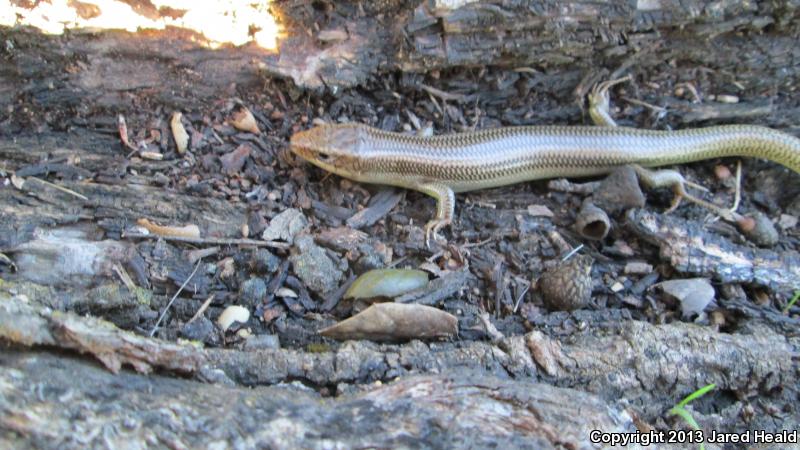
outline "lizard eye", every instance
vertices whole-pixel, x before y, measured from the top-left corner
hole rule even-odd
[[[317,151],[317,159],[322,162],[328,163],[332,163],[334,160],[333,156],[327,153]]]

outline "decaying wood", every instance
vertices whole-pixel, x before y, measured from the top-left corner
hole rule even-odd
[[[197,372],[205,359],[200,351],[189,345],[173,344],[140,336],[121,330],[102,320],[89,317],[79,317],[72,313],[64,313],[28,303],[26,296],[17,296],[10,298],[7,293],[0,293],[0,336],[9,342],[33,346],[53,346],[90,354],[102,362],[104,366],[114,373],[118,373],[123,365],[130,365],[139,372],[148,373],[155,368],[163,369],[185,374]]]
[[[796,45],[798,11],[791,3],[731,1],[711,7],[705,1],[601,3],[586,1],[561,2],[492,0],[478,2],[429,0],[408,2],[334,2],[316,10],[308,2],[276,1],[270,6],[284,28],[278,55],[253,47],[218,50],[199,48],[186,33],[174,30],[137,35],[114,31],[79,33],[49,39],[28,30],[1,30],[2,42],[13,42],[0,75],[0,118],[9,111],[14,122],[45,120],[59,126],[87,124],[83,117],[43,117],[40,113],[56,107],[72,106],[91,123],[103,126],[90,117],[103,108],[129,109],[133,106],[129,92],[147,92],[150,103],[174,108],[195,107],[198,100],[234,96],[237,85],[257,88],[262,73],[291,78],[298,86],[333,89],[366,84],[378,73],[393,71],[416,72],[471,66],[498,65],[518,70],[501,83],[521,83],[527,88],[568,98],[577,86],[583,92],[602,75],[603,67],[652,71],[667,62],[676,67],[702,67],[714,77],[727,79],[734,94],[742,87],[771,92],[798,83],[800,52]],[[778,97],[774,104],[676,103],[669,105],[674,114],[686,122],[757,117],[771,124],[787,126],[794,121],[779,109],[786,99]],[[478,95],[438,90],[442,99],[467,103],[474,102]],[[407,81],[429,95],[434,89],[411,77]],[[540,117],[564,115],[554,110],[540,112]],[[697,72],[680,81],[692,81]],[[781,79],[772,81],[777,70]]]
[[[570,84],[612,59],[621,61],[623,67],[653,67],[673,60],[677,65],[698,64],[729,74],[735,73],[739,82],[769,88],[768,78],[758,79],[766,67],[787,68],[786,80],[798,78],[797,62],[800,57],[795,45],[796,9],[782,6],[733,1],[712,9],[704,2],[631,2],[602,3],[579,1],[553,3],[544,1],[522,2],[495,0],[481,2],[426,0],[406,3],[378,2],[371,13],[365,14],[355,5],[337,3],[332,9],[329,20],[317,34],[293,33],[282,43],[280,57],[264,64],[272,72],[290,76],[300,85],[313,86],[361,83],[379,68],[398,68],[404,71],[426,71],[436,68],[489,65],[502,65],[541,73],[532,82],[538,86],[552,88],[554,84]],[[278,3],[278,8],[291,18],[289,27],[301,25],[306,29],[312,28],[313,18],[303,6],[287,1]],[[319,39],[325,30],[347,28],[347,38],[334,42]],[[748,38],[743,40],[740,33],[748,33]]]
[[[469,371],[411,377],[326,400],[296,382],[279,387],[240,388],[177,381],[156,375],[147,377],[130,373],[114,375],[78,359],[46,352],[6,350],[0,357],[0,425],[5,431],[0,437],[0,445],[5,447],[32,446],[38,448],[76,449],[96,446],[202,448],[216,442],[238,448],[368,448],[425,447],[438,448],[467,446],[544,449],[592,449],[588,434],[595,428],[610,432],[636,432],[633,420],[623,408],[571,389],[473,374]],[[98,398],[114,399],[99,403]]]
[[[645,210],[630,210],[627,216],[627,225],[643,239],[660,247],[660,256],[678,271],[693,276],[710,277],[722,283],[751,283],[786,293],[793,292],[800,288],[800,254],[791,251],[777,252],[771,250],[748,247],[734,244],[728,240],[704,231],[700,225],[667,215],[654,214]]]
[[[34,300],[0,291],[0,336],[7,341],[19,345],[69,349],[93,355],[109,368],[117,372],[124,363],[143,373],[155,369],[184,374],[194,374],[201,378],[250,385],[272,384],[300,380],[313,386],[386,381],[407,373],[457,373],[471,369],[473,384],[478,385],[497,376],[548,382],[557,386],[586,390],[610,403],[623,399],[636,407],[637,412],[647,421],[657,420],[663,412],[661,405],[672,400],[676,393],[690,393],[698,386],[713,382],[723,391],[731,391],[743,398],[758,396],[778,406],[793,401],[791,392],[776,391],[777,387],[793,384],[792,361],[797,355],[797,343],[754,322],[751,330],[732,335],[689,324],[653,325],[643,322],[627,321],[605,329],[588,330],[575,336],[569,343],[559,341],[537,331],[521,336],[508,337],[495,344],[477,342],[424,344],[418,341],[409,345],[378,345],[367,342],[350,342],[336,351],[314,354],[296,350],[278,349],[250,351],[203,349],[136,336],[94,319],[77,317],[71,313],[60,313],[35,305]],[[789,426],[794,416],[790,415],[785,423],[764,422],[759,426],[779,428]],[[580,416],[580,401],[572,412]]]
[[[36,183],[32,177],[31,184],[26,183],[21,191],[10,189],[0,189],[0,249],[8,250],[31,239],[37,226],[48,227],[71,224],[80,219],[98,218],[105,219],[103,224],[109,231],[119,233],[142,217],[166,224],[182,225],[193,224],[200,228],[202,237],[239,237],[241,225],[247,221],[245,208],[222,198],[213,198],[179,193],[166,188],[134,183],[130,180],[124,185],[91,182],[85,178],[59,182],[61,186],[81,195],[75,196],[49,186]],[[111,149],[119,149],[118,141],[104,137],[78,134],[57,137],[53,135],[40,139],[27,136],[13,140],[0,139],[0,158],[7,168],[16,167],[25,168],[46,159],[72,159],[80,162],[80,167],[91,173],[103,173],[112,168],[126,165],[123,152],[118,150],[115,155]],[[159,170],[169,163],[155,163],[141,162],[138,170]],[[110,149],[105,154],[96,152],[97,147]]]

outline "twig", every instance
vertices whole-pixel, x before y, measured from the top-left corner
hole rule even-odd
[[[733,213],[735,213],[739,206],[741,199],[741,180],[742,174],[741,163],[740,159],[737,163],[736,177],[735,196],[734,203],[730,210]]]
[[[558,254],[561,254],[565,252],[570,252],[571,254],[572,247],[561,235],[557,230],[552,230],[548,233],[548,237],[553,245],[558,249]]]
[[[128,289],[131,293],[136,286],[130,276],[124,268],[117,263],[115,263],[112,268],[116,274],[117,274]]]
[[[437,101],[435,96],[429,92],[428,94],[429,98],[434,106],[439,112],[442,116],[443,117],[445,117],[445,113],[441,106],[440,106],[438,101]]]
[[[527,281],[523,290],[518,297],[516,301],[513,309],[513,313],[516,314],[520,305],[521,301],[530,288],[531,284]]]
[[[455,94],[443,91],[433,87],[423,84],[418,85],[428,93],[432,95],[436,96],[446,101],[463,102],[466,98],[466,96],[462,94]]]
[[[483,324],[484,329],[491,339],[492,342],[497,342],[502,340],[506,337],[502,333],[498,331],[496,327],[491,323],[490,317],[488,313],[484,312],[477,316]]]
[[[250,245],[254,246],[275,248],[282,249],[289,249],[291,246],[287,243],[249,239],[223,238],[196,238],[173,236],[150,235],[126,232],[121,235],[125,238],[160,239],[164,239],[170,241],[184,242],[198,244],[225,245]]]
[[[579,251],[584,247],[584,244],[581,244],[573,249],[562,258],[562,262],[566,261]]]
[[[491,237],[486,239],[485,240],[472,243],[467,242],[460,247],[464,248],[469,248],[481,246],[494,240],[494,239],[495,238]]]
[[[656,112],[662,113],[667,111],[667,109],[663,107],[655,105],[639,100],[633,98],[625,97],[620,97],[625,101],[632,104],[642,106]]]
[[[64,187],[47,181],[36,177],[29,177],[28,180],[35,180],[44,184],[47,186],[54,188],[63,192],[67,194],[71,195],[84,201],[89,201],[88,197]]]
[[[214,298],[215,296],[216,295],[212,294],[204,302],[193,316],[187,323],[191,323],[203,315],[203,314],[207,309]]]
[[[548,183],[548,190],[555,190],[570,193],[576,193],[584,195],[592,194],[598,190],[601,182],[595,181],[580,183],[571,182],[563,178],[559,179],[551,180]]]
[[[387,268],[393,268],[397,266],[403,262],[408,259],[408,256],[404,256],[396,260],[387,266]]]
[[[176,292],[170,300],[164,309],[153,328],[149,334],[150,337],[153,337],[159,325],[165,316],[174,301],[193,277],[199,268],[202,262],[202,259],[197,261],[197,263],[193,271]]]

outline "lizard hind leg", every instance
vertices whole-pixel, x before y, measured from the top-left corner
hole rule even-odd
[[[686,189],[686,185],[700,190],[707,191],[705,187],[688,181],[677,171],[668,169],[650,170],[637,165],[633,165],[638,177],[643,183],[652,188],[670,187],[674,193],[672,204],[666,211],[668,213],[674,211],[684,199],[689,202],[694,203],[729,221],[735,221],[736,214],[730,210],[721,207],[692,195]],[[590,116],[595,125],[617,127],[616,123],[610,114],[610,100],[609,89],[618,84],[631,80],[631,75],[620,78],[606,81],[596,84],[588,96]]]
[[[704,189],[703,187],[688,181],[678,172],[670,169],[650,170],[637,165],[633,165],[639,179],[646,185],[651,188],[669,187],[673,190],[674,194],[671,206],[664,212],[668,213],[674,211],[684,199],[689,202],[696,204],[729,221],[736,221],[734,213],[730,210],[716,205],[712,203],[694,196],[687,192],[686,187],[687,185]]]
[[[453,220],[455,204],[455,198],[453,190],[446,184],[439,182],[432,182],[418,185],[415,189],[420,191],[436,199],[437,203],[437,213],[434,219],[428,222],[425,227],[425,234],[426,248],[430,248],[430,241],[431,237],[438,242],[447,242],[438,233],[443,227],[451,224]]]
[[[610,100],[609,89],[614,86],[631,80],[631,75],[626,76],[618,79],[604,81],[596,84],[588,95],[589,109],[589,114],[593,122],[597,125],[601,126],[616,127],[616,123],[610,114]]]

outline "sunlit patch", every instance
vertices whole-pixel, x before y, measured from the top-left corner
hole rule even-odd
[[[122,29],[132,32],[142,29],[164,30],[167,26],[191,30],[203,35],[208,46],[214,48],[227,44],[240,45],[252,42],[265,49],[276,49],[279,28],[269,9],[269,1],[237,0],[135,0],[120,1],[114,0],[60,0],[40,1],[0,0],[0,26],[30,25],[50,34],[61,34],[67,29],[85,28],[94,29]]]

